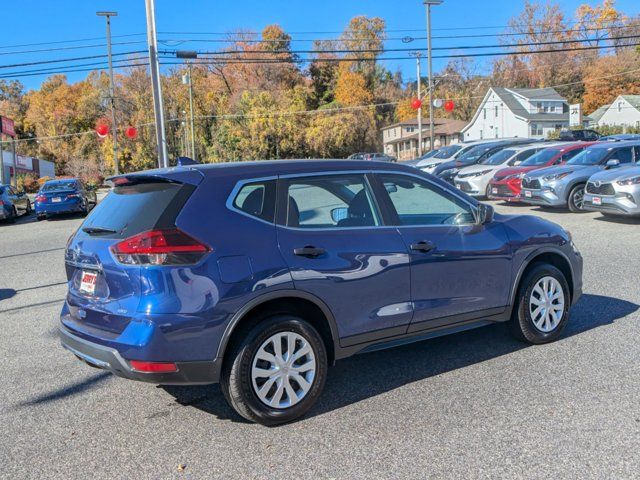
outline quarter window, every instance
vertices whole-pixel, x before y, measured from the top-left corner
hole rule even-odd
[[[380,224],[379,217],[374,206],[373,198],[365,180],[365,176],[360,174],[336,175],[298,178],[289,180],[287,187],[287,206],[286,225],[291,227],[304,228],[337,228],[372,227]]]
[[[239,210],[249,215],[272,223],[274,219],[275,199],[275,180],[268,180],[256,182],[246,184],[240,188],[233,202],[233,206]]]
[[[380,174],[379,177],[386,190],[397,215],[399,224],[408,226],[427,225],[449,225],[468,224],[475,222],[475,216],[471,206],[456,196],[424,180],[403,175],[391,174]]]

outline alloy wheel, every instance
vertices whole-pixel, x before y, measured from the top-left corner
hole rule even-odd
[[[556,278],[549,276],[545,276],[538,281],[532,290],[529,301],[529,306],[531,318],[536,328],[542,332],[548,333],[554,330],[560,323],[564,314],[565,300],[563,289],[560,283]]]
[[[583,210],[584,196],[584,188],[580,189],[577,189],[573,194],[572,200],[577,209]]]
[[[310,391],[316,374],[316,359],[313,349],[308,341],[302,335],[289,331],[276,333],[263,342],[254,356],[251,371],[251,378],[254,391],[261,402],[270,407],[280,409],[288,408],[300,402]]]

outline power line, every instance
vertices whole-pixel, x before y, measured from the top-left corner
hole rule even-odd
[[[107,67],[107,62],[103,61],[101,62],[92,62],[68,66],[64,66],[54,70],[50,68],[27,70],[15,72],[8,72],[0,75],[0,78],[10,78],[24,76],[33,76],[38,74],[42,75],[64,73],[69,73],[79,71],[90,71],[93,69],[74,70],[83,67]],[[115,67],[122,68],[136,65],[128,63],[132,61],[144,60],[148,58],[146,55],[142,57],[137,57],[134,59],[122,59],[113,61]],[[93,68],[100,71],[103,68]],[[75,69],[73,70],[67,70],[69,69]]]
[[[58,51],[81,49],[94,48],[104,48],[105,44],[101,43],[99,44],[81,45],[75,46],[57,47],[51,48],[37,49],[16,51],[4,52],[0,52],[0,55],[9,55],[31,53],[42,53]],[[139,41],[117,42],[112,42],[112,45],[126,45],[146,43],[146,41]]]
[[[101,55],[96,55],[80,57],[67,58],[52,60],[39,61],[16,64],[4,65],[0,65],[0,69],[27,66],[55,63],[61,63],[80,60],[87,60],[101,58],[105,58],[108,56],[105,54]],[[136,54],[141,53],[146,53],[146,50],[138,50],[136,51],[132,51],[116,53],[112,54],[112,56],[119,56]]]

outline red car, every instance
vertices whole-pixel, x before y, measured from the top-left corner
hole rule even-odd
[[[577,142],[573,143],[568,143],[556,144],[545,149],[533,155],[517,166],[502,169],[496,172],[489,185],[489,199],[511,202],[516,202],[520,201],[521,184],[522,179],[527,172],[538,169],[564,163],[584,149],[597,142]]]

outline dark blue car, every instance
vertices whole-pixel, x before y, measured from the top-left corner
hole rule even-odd
[[[32,208],[30,200],[25,192],[19,191],[14,187],[10,185],[4,185],[0,184],[0,220],[6,220],[9,222],[13,222],[21,215],[28,215],[32,212]]]
[[[242,417],[268,425],[290,421],[305,413],[320,397],[330,364],[351,355],[495,323],[507,321],[518,338],[537,345],[558,339],[582,290],[582,260],[567,232],[557,225],[533,216],[503,216],[436,178],[409,167],[390,163],[351,161],[269,161],[181,167],[122,175],[112,179],[114,189],[92,212],[70,240],[65,253],[68,293],[61,314],[61,343],[82,361],[125,378],[161,384],[207,384],[220,382],[225,398]]]
[[[67,213],[79,213],[86,215],[92,206],[96,204],[96,196],[95,191],[86,189],[80,180],[76,179],[60,179],[48,181],[43,184],[36,196],[35,201],[35,211],[38,220],[42,220],[49,216]]]

